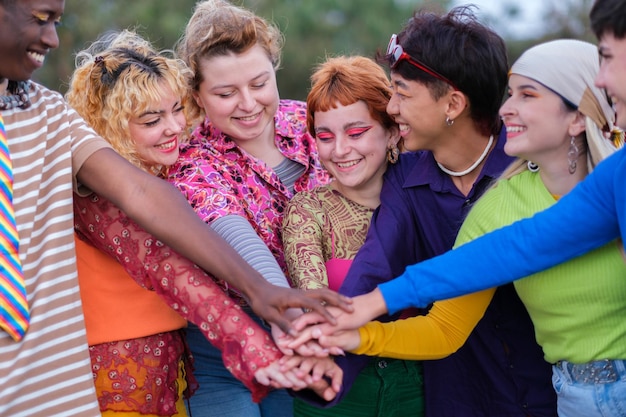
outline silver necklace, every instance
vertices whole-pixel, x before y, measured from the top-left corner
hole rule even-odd
[[[489,151],[494,139],[494,135],[491,135],[488,143],[482,154],[470,167],[463,171],[458,172],[450,170],[446,168],[441,164],[437,162],[438,167],[445,173],[451,176],[460,177],[468,174],[477,168],[483,161],[487,155]]]

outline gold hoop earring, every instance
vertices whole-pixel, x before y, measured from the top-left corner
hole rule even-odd
[[[395,144],[393,145],[387,149],[387,161],[392,164],[394,164],[398,161],[400,152],[398,146]]]

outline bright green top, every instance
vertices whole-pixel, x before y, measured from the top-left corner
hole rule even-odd
[[[626,359],[626,265],[621,252],[621,246],[614,242],[578,258],[515,282],[515,287],[534,324],[538,343],[543,347],[546,361],[553,363],[559,360],[567,360],[574,363],[582,363],[603,359]],[[538,174],[526,171],[508,180],[500,181],[498,185],[483,196],[472,209],[464,223],[457,238],[456,247],[493,230],[509,224],[519,219],[527,217],[554,204],[555,200],[546,188]]]

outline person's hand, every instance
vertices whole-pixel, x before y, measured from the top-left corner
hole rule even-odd
[[[301,340],[306,340],[307,338],[311,339],[303,344],[308,345],[313,340],[317,341],[321,349],[324,349],[334,355],[338,355],[337,350],[342,356],[344,351],[352,351],[356,349],[360,346],[361,340],[360,334],[358,329],[342,330],[337,330],[338,327],[326,325],[311,325],[301,331],[297,339],[290,338],[297,344]],[[289,346],[288,342],[285,346]]]
[[[282,353],[290,356],[296,354],[305,357],[326,357],[330,355],[339,356],[345,355],[343,349],[330,345],[327,347],[320,344],[314,337],[310,337],[308,341],[305,341],[293,348],[289,346],[295,339],[291,336],[286,334],[277,326],[272,324],[272,334],[275,343]],[[307,331],[308,328],[304,330]]]
[[[322,316],[315,312],[306,313],[297,318],[293,323],[293,328],[297,333],[287,347],[291,349],[296,349],[301,345],[313,339],[317,339],[323,335],[330,335],[341,330],[355,330],[377,317],[387,312],[386,305],[380,291],[377,289],[370,293],[352,298],[354,311],[349,312],[332,307],[328,307],[329,312],[334,315],[335,323],[330,323],[325,321]],[[306,331],[303,330],[308,327],[312,327]]]
[[[282,364],[280,360],[276,360],[265,367],[258,369],[255,373],[255,379],[261,384],[267,386],[271,386],[276,389],[287,388],[298,390],[306,388],[308,383],[299,376],[298,368],[296,366],[292,369],[281,370]]]
[[[306,388],[313,390],[318,395],[322,398],[327,401],[333,400],[341,388],[343,376],[343,370],[333,361],[331,357],[321,358],[304,358],[299,356],[281,357],[281,370],[285,372],[293,372],[307,384]],[[292,388],[296,391],[300,388]]]
[[[294,340],[292,336],[286,334],[275,323],[270,323],[271,329],[271,333],[275,343],[282,353],[289,356],[296,354],[306,357],[312,356],[319,357],[325,357],[330,354],[337,355],[344,355],[344,352],[340,349],[332,347],[330,349],[323,347],[315,340],[311,340],[300,345],[295,350],[288,347],[289,343]],[[302,310],[298,309],[289,309],[284,315],[285,318],[292,321],[303,314]]]
[[[317,313],[318,321],[334,323],[334,316],[326,309],[330,306],[336,307],[339,311],[352,312],[352,300],[329,289],[320,289],[304,291],[295,289],[279,287],[266,282],[257,286],[254,291],[250,291],[246,296],[248,303],[255,313],[268,322],[277,324],[285,333],[294,335],[291,322],[282,315],[288,308],[301,308]]]

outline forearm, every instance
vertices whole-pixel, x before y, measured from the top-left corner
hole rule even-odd
[[[493,296],[495,289],[491,289],[453,299],[435,303],[427,314],[387,323],[375,322],[368,323],[359,329],[360,345],[353,353],[412,360],[430,360],[444,358],[457,351],[465,342],[485,312]]]
[[[74,196],[76,230],[90,243],[114,257],[124,266],[131,277],[145,288],[154,290],[174,309],[186,319],[198,325],[208,340],[222,351],[224,362],[232,373],[254,392],[266,393],[266,389],[254,382],[254,372],[257,368],[265,366],[281,356],[268,334],[238,307],[203,271],[144,231],[109,202],[94,195],[84,198]]]
[[[99,150],[86,160],[78,173],[79,181],[113,203],[144,229],[211,274],[238,288],[246,297],[256,293],[259,287],[267,285],[264,279],[249,265],[216,233],[201,220],[178,190],[167,182],[146,173],[132,166],[112,150]],[[108,180],[97,180],[104,177]]]
[[[482,236],[447,253],[408,267],[402,275],[394,280],[379,286],[390,312],[393,313],[409,307],[425,307],[435,301],[454,297],[505,284],[551,267],[605,244],[619,236],[619,230],[615,213],[608,212],[594,201],[598,194],[582,189],[577,188],[556,204],[531,218],[522,220]]]
[[[236,215],[230,215],[218,219],[211,223],[211,228],[221,236],[243,259],[266,279],[271,284],[283,287],[289,288],[289,284],[283,272],[272,254],[264,242],[256,233],[248,221],[243,217]]]

